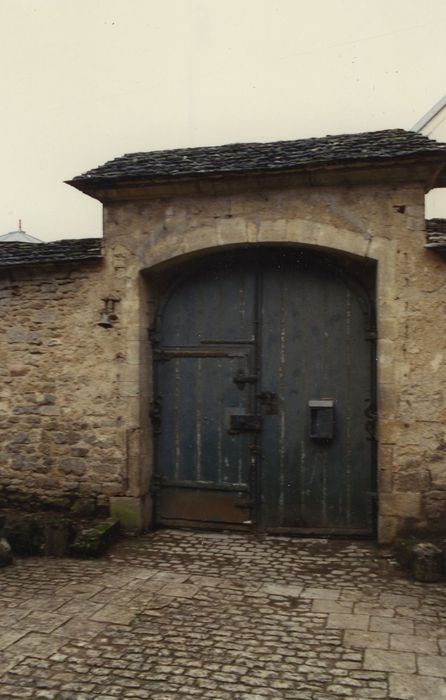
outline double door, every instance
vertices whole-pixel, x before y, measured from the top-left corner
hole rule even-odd
[[[173,288],[158,314],[157,344],[154,350],[156,387],[154,426],[156,441],[156,468],[153,481],[157,521],[160,525],[244,529],[257,528],[269,531],[323,534],[370,534],[373,530],[373,357],[370,305],[366,294],[331,262],[308,254],[271,251],[219,258],[196,270]]]

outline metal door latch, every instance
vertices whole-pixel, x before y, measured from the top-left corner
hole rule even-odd
[[[262,418],[260,415],[250,414],[234,414],[230,416],[230,421],[229,434],[236,434],[248,432],[258,432],[262,430]]]
[[[252,384],[256,383],[257,379],[257,375],[246,375],[243,370],[240,369],[236,374],[233,380],[236,385],[237,385],[239,389],[243,389],[245,384]]]

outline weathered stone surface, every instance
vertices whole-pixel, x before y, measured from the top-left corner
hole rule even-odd
[[[101,556],[116,537],[119,531],[119,521],[110,518],[93,526],[79,531],[70,547],[70,552],[73,556],[82,557],[96,557]]]
[[[391,673],[389,677],[390,691],[389,698],[397,700],[425,700],[429,699],[442,700],[446,697],[446,685],[444,681],[436,678],[417,676],[400,673]]]
[[[348,697],[360,700],[435,700],[443,698],[445,658],[436,651],[436,638],[444,641],[444,587],[422,585],[405,579],[388,559],[382,561],[373,543],[360,543],[255,537],[194,532],[160,531],[119,542],[104,560],[22,558],[2,573],[1,590],[3,605],[0,626],[0,691],[5,698],[25,697],[58,700],[97,698],[141,698],[165,700],[193,697],[202,700],[250,700],[254,697],[278,700],[329,700]],[[385,604],[401,623],[412,622],[415,614],[429,624],[430,637],[327,627],[330,614],[320,608],[324,602],[332,605],[350,601],[358,611]],[[302,587],[302,595],[284,596],[264,593],[264,586]],[[311,588],[317,575],[318,590],[336,592],[337,600],[303,596]]]
[[[373,649],[369,649],[365,651],[364,664],[365,669],[389,672],[391,671],[401,673],[415,673],[416,667],[415,654],[408,652],[395,652],[387,650]]]
[[[40,554],[44,545],[44,529],[42,524],[37,517],[24,515],[16,517],[12,519],[8,519],[3,529],[4,534],[9,543],[14,554]]]
[[[12,563],[13,559],[11,547],[8,542],[5,538],[0,537],[0,568],[4,567]]]
[[[446,490],[446,459],[440,457],[440,460],[429,464],[429,471],[432,482],[433,487],[436,489]]]
[[[386,493],[381,495],[380,501],[382,514],[385,515],[416,518],[420,516],[421,510],[421,497],[419,493],[396,493],[390,494]]]
[[[414,632],[414,624],[412,620],[408,619],[397,619],[375,616],[370,617],[370,631],[390,633],[401,634],[408,634]]]
[[[395,550],[398,561],[408,570],[415,580],[426,582],[434,582],[439,580],[442,576],[444,572],[444,552],[437,546],[430,542],[419,542],[412,540],[402,540],[398,542]]]
[[[399,651],[411,651],[420,654],[434,655],[438,653],[438,646],[436,641],[429,638],[418,635],[396,634],[390,634],[390,648]]]
[[[431,531],[435,532],[437,531],[444,532],[444,524],[446,517],[446,491],[432,490],[424,494],[423,500],[424,502],[424,508],[429,524]]]
[[[341,629],[348,629],[367,630],[369,623],[369,615],[357,614],[330,613],[328,617],[327,626],[328,628]]]
[[[433,582],[439,580],[443,574],[444,564],[444,556],[442,550],[432,543],[426,542],[416,544],[413,549],[414,558],[412,565],[412,573],[416,581]]]
[[[446,680],[446,657],[437,655],[435,656],[420,654],[418,657],[418,662],[419,672],[423,675],[445,678]]]

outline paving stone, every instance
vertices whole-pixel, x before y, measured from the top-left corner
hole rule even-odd
[[[304,589],[302,593],[302,597],[317,599],[330,600],[337,600],[340,595],[340,590],[336,589],[328,589],[309,587]]]
[[[153,575],[152,579],[156,581],[161,580],[159,581],[164,581],[170,583],[182,583],[186,581],[189,575],[185,574],[181,574],[173,572],[167,571],[160,571],[162,572],[157,572]]]
[[[13,648],[15,653],[38,657],[39,658],[46,658],[58,650],[63,645],[65,640],[61,637],[50,636],[37,633],[29,633],[14,643]]]
[[[420,604],[420,599],[414,596],[400,594],[384,593],[380,596],[380,600],[384,606],[393,607],[397,607],[401,606],[405,607],[418,608]]]
[[[389,634],[381,632],[366,632],[349,629],[344,633],[344,645],[347,647],[356,647],[366,649],[389,649]]]
[[[389,674],[389,698],[397,700],[441,700],[446,698],[446,685],[443,680],[436,678],[432,678],[396,673]]]
[[[439,652],[446,637],[443,586],[425,586],[409,581],[390,561],[380,558],[373,543],[267,537],[261,540],[251,535],[163,530],[117,543],[103,560],[17,559],[15,566],[1,571],[0,614],[5,610],[5,631],[23,634],[0,652],[0,698],[24,697],[60,700],[194,700],[318,700],[390,698],[387,681],[388,671],[363,667],[363,659],[378,661],[369,654],[381,652],[380,664],[391,665],[391,675],[432,683],[422,700],[433,700],[444,679],[434,675],[420,675],[408,661],[417,657],[443,659]],[[392,631],[368,629],[364,623],[372,617],[374,624],[399,623]],[[438,661],[424,660],[424,671],[440,672]],[[26,628],[27,617],[41,627],[39,634]],[[392,634],[394,648],[387,650]],[[432,651],[438,637],[441,646]],[[52,630],[60,619],[67,621]],[[410,642],[425,637],[427,642]]]
[[[96,594],[103,589],[103,586],[92,584],[70,583],[56,591],[56,595],[86,599],[90,598]]]
[[[90,618],[97,622],[108,622],[120,625],[128,625],[135,618],[135,611],[118,605],[105,605]]]
[[[444,638],[446,635],[446,628],[441,625],[435,624],[430,623],[430,624],[415,622],[414,625],[415,634],[420,636],[427,637],[433,639]]]
[[[136,595],[136,593],[153,593],[158,591],[162,589],[166,584],[166,580],[147,580],[135,579],[129,583],[127,590],[134,591]]]
[[[161,596],[168,596],[184,598],[191,598],[198,592],[199,588],[193,584],[179,583],[169,583],[161,588],[160,593]]]
[[[414,625],[412,620],[385,618],[375,616],[371,616],[370,621],[370,631],[378,631],[399,634],[409,634],[414,632]]]
[[[21,638],[26,634],[25,630],[12,630],[2,627],[0,629],[0,650],[3,650]]]
[[[439,649],[436,641],[428,638],[416,635],[412,635],[390,634],[390,647],[392,650],[403,651],[409,651],[421,654],[434,655],[438,654]]]
[[[67,615],[71,617],[80,613],[84,615],[92,615],[103,607],[103,603],[100,603],[89,600],[75,598],[65,603],[61,607],[57,608],[57,615]]]
[[[327,622],[327,628],[350,629],[367,630],[369,623],[369,616],[357,614],[359,615],[344,613],[330,613]]]
[[[395,617],[395,608],[384,608],[378,604],[366,602],[356,602],[354,606],[354,612],[357,613],[367,614],[382,617]]]
[[[428,655],[419,654],[417,658],[419,674],[423,675],[446,678],[446,656]]]
[[[190,581],[194,584],[200,587],[204,586],[205,587],[219,587],[221,580],[218,576],[191,576]]]
[[[77,616],[72,618],[66,623],[57,629],[57,635],[60,636],[72,638],[91,639],[104,630],[104,626],[101,622],[96,622],[81,616]]]
[[[348,601],[337,601],[329,600],[313,599],[312,608],[313,612],[330,613],[352,613],[353,603]]]
[[[38,610],[36,611],[29,612],[23,620],[22,624],[26,626],[30,631],[43,632],[51,632],[62,626],[64,624],[70,619],[71,615],[62,615]]]
[[[51,612],[60,608],[63,604],[67,603],[70,599],[69,595],[62,596],[56,595],[52,596],[36,595],[31,598],[23,601],[19,604],[22,609],[33,610],[38,610]]]
[[[0,612],[0,622],[1,628],[8,628],[13,626],[20,620],[24,617],[29,614],[29,609],[24,610],[22,609],[12,608],[10,609],[2,609]]]
[[[151,596],[145,595],[139,596],[137,600],[141,603],[142,609],[146,613],[148,609],[153,610],[159,610],[168,606],[172,605],[172,597],[163,597],[159,595],[153,595]]]
[[[403,673],[415,673],[416,669],[415,654],[407,652],[398,652],[376,649],[366,649],[364,659],[364,669],[383,671],[391,671]]]
[[[288,597],[299,597],[302,591],[303,586],[280,585],[278,584],[264,584],[261,589],[265,594],[270,595],[274,595]]]

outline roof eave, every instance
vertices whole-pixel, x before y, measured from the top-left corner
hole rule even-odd
[[[425,185],[426,191],[435,187],[446,186],[446,154],[424,154],[393,159],[382,159],[360,161],[356,160],[339,163],[328,162],[315,165],[310,164],[296,167],[242,171],[235,171],[207,173],[196,173],[186,176],[110,177],[73,178],[65,183],[102,202],[112,199],[123,199],[116,193],[126,190],[151,190],[173,188],[183,185],[215,184],[219,182],[276,179],[297,178],[301,180],[301,184],[309,186],[323,184],[324,180],[330,179],[337,180],[342,184],[343,174],[347,184],[352,185],[357,183],[351,181],[352,174],[357,177],[358,184],[367,179],[367,173],[371,173],[375,182],[382,175],[381,181],[420,182]]]

